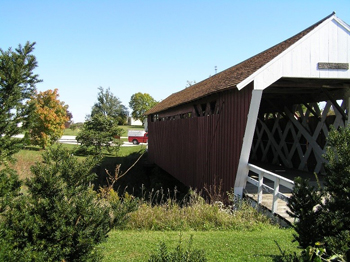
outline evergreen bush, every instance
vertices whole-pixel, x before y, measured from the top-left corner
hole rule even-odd
[[[309,246],[313,246],[317,241],[322,241],[323,237],[321,231],[317,222],[320,216],[321,210],[319,205],[321,204],[322,193],[314,187],[309,185],[309,180],[303,179],[300,177],[295,178],[295,184],[293,192],[288,205],[291,210],[286,212],[292,217],[296,219],[294,226],[294,228],[297,234],[294,234],[294,239],[299,243],[300,247],[305,248]]]
[[[13,199],[19,195],[19,194],[21,183],[15,171],[9,168],[5,168],[5,169],[0,170],[0,216],[6,209]]]
[[[95,249],[96,245],[105,239],[110,229],[109,208],[97,199],[96,194],[91,188],[90,183],[96,176],[89,171],[96,165],[98,160],[94,158],[88,158],[83,161],[79,161],[69,152],[60,146],[49,150],[43,154],[43,163],[38,163],[32,167],[33,178],[24,181],[28,191],[23,195],[14,198],[12,202],[7,204],[7,208],[2,214],[0,225],[0,232],[2,241],[0,249],[0,261],[96,261],[100,259],[100,253]]]
[[[327,148],[324,156],[327,161],[325,167],[326,173],[324,185],[324,189],[317,189],[310,187],[307,181],[297,178],[291,199],[288,205],[291,210],[291,215],[297,219],[294,225],[295,230],[299,234],[294,237],[304,249],[309,246],[313,247],[319,242],[324,243],[327,253],[323,257],[329,257],[335,254],[342,256],[346,259],[350,257],[350,157],[350,126],[336,130],[333,128],[329,133],[327,141]]]
[[[79,149],[81,152],[88,153],[97,154],[101,153],[104,148],[107,152],[116,154],[119,150],[120,145],[120,141],[114,137],[121,136],[122,129],[118,127],[117,123],[112,117],[106,116],[102,114],[95,114],[85,121],[82,129],[76,137],[76,140],[81,144]]]
[[[24,46],[20,45],[14,51],[10,48],[4,51],[0,47],[0,165],[4,164],[7,167],[8,162],[13,160],[12,156],[22,148],[24,143],[23,139],[13,139],[13,136],[24,133],[31,123],[31,118],[34,108],[25,102],[35,94],[36,84],[42,82],[34,72],[37,66],[37,60],[33,54],[35,43],[27,42]]]

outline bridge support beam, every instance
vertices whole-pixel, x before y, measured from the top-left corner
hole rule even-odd
[[[236,178],[234,190],[234,194],[243,197],[243,190],[245,187],[249,171],[248,164],[254,133],[259,111],[260,104],[262,96],[263,90],[255,90],[255,88],[252,92],[252,97],[249,110],[246,128],[245,129],[245,134],[243,139],[243,143]]]

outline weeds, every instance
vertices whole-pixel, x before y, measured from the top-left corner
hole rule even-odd
[[[223,181],[221,178],[219,184],[217,184],[216,177],[214,177],[214,181],[213,185],[209,185],[209,187],[206,183],[204,186],[204,189],[207,194],[209,198],[209,203],[221,202],[225,201],[222,190],[222,185]]]
[[[110,219],[110,223],[112,228],[117,227],[121,227],[127,222],[129,213],[138,209],[139,203],[138,199],[134,197],[124,190],[124,194],[120,197],[117,192],[113,189],[115,184],[118,180],[126,175],[137,163],[143,155],[142,153],[140,156],[132,166],[128,168],[126,172],[122,173],[120,169],[121,165],[116,165],[114,175],[111,175],[109,171],[106,168],[107,179],[106,177],[107,186],[99,188],[99,197],[107,202],[111,208]]]
[[[173,191],[168,189],[152,190],[149,192],[143,191],[142,198],[137,198],[127,193],[125,188],[123,193],[120,194],[112,189],[114,184],[118,179],[119,175],[120,166],[117,166],[114,177],[107,172],[109,179],[108,186],[100,189],[99,195],[112,207],[111,219],[111,223],[114,228],[126,230],[155,230],[168,231],[172,230],[181,231],[195,230],[199,231],[216,230],[257,230],[264,226],[270,225],[270,220],[256,210],[245,200],[239,199],[232,194],[228,193],[228,197],[229,205],[224,205],[220,199],[211,204],[202,197],[201,193],[191,189],[187,195],[181,200],[176,199],[177,191],[176,187]]]
[[[128,222],[119,228],[129,230],[133,229],[142,230],[176,230],[180,231],[195,230],[255,230],[260,228],[264,225],[270,225],[269,220],[253,208],[245,201],[241,201],[239,209],[233,210],[234,204],[226,206],[217,202],[213,204],[206,203],[203,197],[195,191],[191,191],[190,195],[186,197],[186,201],[177,201],[172,197],[166,198],[162,192],[158,191],[149,195],[147,200],[141,199],[140,205],[136,211],[130,213]],[[162,198],[162,202],[154,205],[154,197]]]
[[[207,260],[205,254],[203,250],[195,249],[194,250],[192,246],[193,242],[193,235],[191,235],[186,249],[183,248],[182,234],[180,234],[179,239],[179,243],[173,252],[169,252],[167,247],[165,243],[161,242],[159,246],[158,253],[154,254],[153,253],[148,261],[151,262],[206,262]]]

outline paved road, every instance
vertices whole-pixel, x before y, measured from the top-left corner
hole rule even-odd
[[[65,135],[61,137],[58,142],[60,143],[67,144],[73,144],[77,145],[79,143],[76,140],[76,136],[69,136]],[[138,146],[129,142],[125,142],[125,140],[121,146],[123,147]],[[13,137],[22,138],[25,136],[23,135],[17,135]],[[145,143],[141,143],[138,145],[148,145]],[[126,137],[120,137],[123,138],[128,138]]]

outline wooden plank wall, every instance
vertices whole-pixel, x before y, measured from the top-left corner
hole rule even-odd
[[[215,96],[216,106],[219,110],[219,113],[198,117],[193,114],[191,118],[162,121],[161,117],[158,121],[151,122],[152,116],[148,117],[149,145],[149,160],[153,162],[166,171],[185,184],[194,188],[201,189],[206,185],[214,185],[215,180],[217,185],[222,179],[224,192],[233,189],[243,140],[243,139],[250,103],[253,85],[250,86],[240,91],[236,89],[224,92]],[[185,114],[190,106],[187,105],[182,107]],[[181,112],[180,108],[175,108],[174,112]],[[201,100],[193,103],[201,104]],[[210,97],[205,99],[210,102]]]

